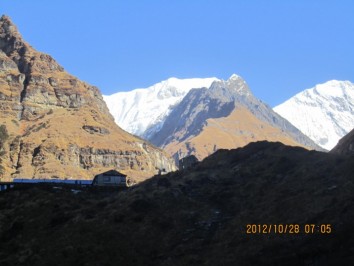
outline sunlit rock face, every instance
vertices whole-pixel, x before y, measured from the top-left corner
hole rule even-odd
[[[62,178],[89,179],[101,172],[113,168],[125,173],[132,179],[139,182],[155,174],[157,168],[164,168],[167,172],[176,169],[173,161],[161,150],[129,134],[116,125],[104,101],[99,89],[84,82],[69,74],[49,55],[38,52],[23,40],[16,27],[7,16],[1,16],[0,24],[0,123],[5,125],[10,135],[3,147],[5,152],[2,159],[3,174],[1,179],[11,179],[15,177],[28,178]]]

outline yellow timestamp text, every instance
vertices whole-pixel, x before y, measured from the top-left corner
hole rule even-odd
[[[246,224],[246,234],[331,234],[333,230],[332,224],[302,224],[304,225],[296,224]]]

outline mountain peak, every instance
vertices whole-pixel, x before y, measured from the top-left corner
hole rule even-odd
[[[215,77],[203,78],[189,78],[183,79],[172,77],[168,79],[155,84],[147,88],[136,89],[129,92],[119,92],[109,96],[105,96],[104,98],[112,114],[115,118],[116,123],[125,130],[136,135],[146,138],[152,132],[157,128],[161,127],[164,122],[164,120],[171,111],[173,107],[179,103],[190,90],[198,88],[209,88],[214,81],[221,81]]]
[[[313,90],[315,94],[316,93],[323,96],[332,97],[344,97],[345,94],[353,94],[353,88],[354,88],[352,83],[348,81],[331,80],[321,84],[317,84],[314,88],[307,90],[309,91]]]
[[[1,16],[0,21],[1,22],[6,22],[13,25],[12,21],[11,21],[10,17],[4,14],[4,15]]]
[[[16,26],[11,20],[9,16],[3,15],[0,19],[0,50],[2,50],[8,55],[10,55],[13,51],[17,51],[18,52],[24,47],[26,48],[21,52],[23,53],[30,47],[23,39]]]
[[[5,37],[5,33],[7,35],[13,36],[14,35],[19,35],[16,25],[13,23],[9,16],[5,15],[2,15],[0,19],[0,36],[1,38]]]
[[[323,148],[330,150],[337,144],[338,140],[348,133],[353,128],[354,122],[354,84],[349,81],[330,80],[324,83],[316,85],[297,94],[283,103],[273,109],[289,121]]]
[[[3,170],[0,174],[0,179],[5,178],[10,181],[12,177],[37,178],[82,178],[91,179],[97,174],[106,170],[117,169],[130,176],[136,181],[142,180],[153,175],[156,171],[155,167],[173,170],[175,167],[173,162],[161,151],[117,127],[104,102],[99,89],[84,82],[69,74],[49,55],[37,51],[24,41],[16,27],[7,16],[2,16],[0,20],[0,103],[1,108],[0,117],[0,124],[5,125],[9,135],[4,149],[7,153],[1,158],[0,165]],[[17,146],[16,150],[9,148]]]
[[[218,80],[213,82],[210,88],[212,90],[218,90],[222,88],[226,89],[234,95],[250,96],[252,93],[245,81],[242,77],[236,74],[232,74],[228,80]]]
[[[242,79],[240,76],[234,73],[234,74],[231,75],[228,80],[230,81],[233,80]]]

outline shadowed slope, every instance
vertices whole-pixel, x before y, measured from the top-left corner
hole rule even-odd
[[[354,259],[352,251],[354,244],[353,226],[354,212],[352,206],[354,201],[353,188],[354,158],[306,150],[302,148],[289,147],[279,143],[257,142],[235,150],[220,150],[190,170],[152,178],[126,191],[115,194],[108,194],[86,191],[76,194],[64,189],[40,188],[2,192],[0,199],[0,265],[13,265],[19,262],[31,265],[204,265],[349,265]],[[300,233],[275,233],[274,229],[269,233],[247,234],[247,224],[300,225]],[[316,226],[313,232],[305,233],[305,224]]]

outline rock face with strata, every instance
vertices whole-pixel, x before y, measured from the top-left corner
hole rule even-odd
[[[156,168],[164,168],[168,171],[174,170],[175,166],[172,160],[161,150],[133,136],[119,128],[114,122],[98,88],[81,81],[68,73],[49,55],[38,52],[23,40],[16,27],[7,16],[1,16],[0,24],[0,124],[5,124],[10,136],[4,146],[6,152],[1,163],[5,170],[1,179],[11,179],[16,177],[27,178],[69,178],[90,179],[100,172],[114,168],[127,174],[133,179],[140,181],[156,173]]]

